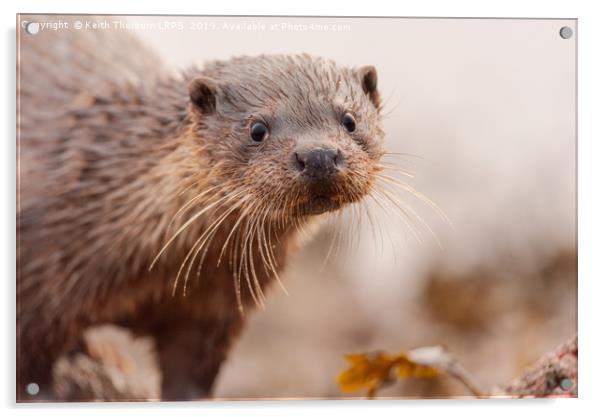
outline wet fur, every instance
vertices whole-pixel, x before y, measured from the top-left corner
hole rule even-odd
[[[346,157],[346,176],[339,181],[332,201],[341,206],[361,199],[373,187],[375,164],[382,154],[378,95],[374,89],[366,92],[362,71],[340,67],[333,62],[307,55],[243,57],[208,64],[202,69],[191,69],[176,77],[166,77],[126,63],[105,73],[97,61],[81,49],[98,50],[99,61],[121,41],[110,37],[73,42],[60,32],[22,40],[19,72],[18,295],[17,321],[18,399],[27,400],[23,387],[32,380],[41,386],[42,398],[50,393],[51,367],[58,357],[78,351],[85,328],[110,322],[155,339],[162,375],[162,397],[169,400],[208,397],[220,366],[244,323],[245,312],[262,303],[263,293],[283,269],[299,230],[312,220],[303,212],[311,203],[311,193],[290,168],[293,147],[326,143],[342,148]],[[199,75],[215,96],[214,107],[202,107],[190,102],[188,84]],[[263,119],[271,129],[270,139],[257,145],[249,140],[249,123]],[[52,61],[59,44],[72,51],[73,67],[43,67]],[[340,114],[351,109],[357,117],[357,132],[351,136],[340,127]],[[204,246],[194,246],[206,231]],[[154,59],[137,49],[130,51]]]

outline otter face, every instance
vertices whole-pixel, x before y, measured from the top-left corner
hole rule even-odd
[[[251,200],[274,213],[283,213],[299,217],[332,211],[359,200],[371,191],[377,173],[380,169],[379,161],[384,152],[382,148],[384,133],[381,127],[380,102],[377,86],[376,70],[371,66],[354,69],[339,67],[333,62],[305,55],[295,56],[274,56],[244,57],[213,64],[204,71],[205,75],[192,81],[190,85],[191,111],[200,144],[220,156],[214,160],[225,161],[223,173],[225,183],[238,184],[246,189]]]

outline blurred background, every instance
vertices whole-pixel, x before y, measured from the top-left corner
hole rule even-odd
[[[576,332],[576,35],[564,40],[558,33],[564,25],[576,29],[576,21],[496,19],[367,19],[303,18],[127,17],[136,33],[160,56],[166,70],[173,72],[211,60],[264,53],[311,53],[351,66],[374,65],[378,71],[380,93],[386,102],[384,113],[388,151],[403,154],[386,156],[386,161],[413,173],[414,179],[390,173],[430,198],[450,218],[448,223],[427,203],[408,192],[389,187],[424,220],[411,216],[407,223],[385,207],[373,206],[375,229],[366,219],[348,216],[327,225],[292,261],[283,279],[288,295],[274,285],[265,308],[250,315],[249,324],[219,375],[215,392],[217,398],[288,398],[341,396],[335,377],[346,368],[344,354],[380,350],[395,352],[444,342],[483,387],[490,388],[521,373],[524,368]],[[428,380],[407,380],[379,392],[384,396],[438,397],[468,395],[463,386],[445,377]],[[345,242],[358,238],[357,246],[323,262],[333,235]]]

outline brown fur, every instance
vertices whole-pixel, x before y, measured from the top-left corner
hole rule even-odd
[[[135,334],[154,336],[162,373],[162,397],[170,400],[210,396],[213,381],[244,321],[244,312],[263,302],[263,292],[284,267],[298,229],[310,220],[308,213],[334,210],[360,199],[371,190],[383,145],[374,68],[349,69],[310,55],[242,57],[210,63],[202,69],[192,69],[176,77],[162,77],[135,65],[152,59],[137,47],[123,52],[129,46],[108,33],[96,40],[58,32],[20,38],[19,95],[18,298],[18,398],[25,401],[23,387],[34,380],[48,393],[52,363],[61,355],[78,349],[85,328],[109,322],[131,329]],[[293,155],[296,150],[326,146],[340,149],[346,164],[335,180],[316,191],[295,172]],[[270,126],[270,138],[258,144],[249,139],[249,126],[259,119]],[[112,62],[105,55],[117,49],[137,64],[108,67],[102,62]],[[352,111],[357,121],[357,130],[350,134],[341,127],[340,118],[345,111]],[[329,205],[317,207],[311,198],[317,193],[330,195]],[[60,67],[50,65],[60,51],[70,51]]]

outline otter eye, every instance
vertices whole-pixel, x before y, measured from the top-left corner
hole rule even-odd
[[[250,135],[252,140],[256,142],[261,142],[266,139],[269,133],[267,126],[263,123],[261,122],[257,122],[252,125],[252,126],[250,130]]]
[[[347,112],[342,116],[341,123],[349,133],[354,132],[356,128],[356,124],[355,119],[351,113]]]

